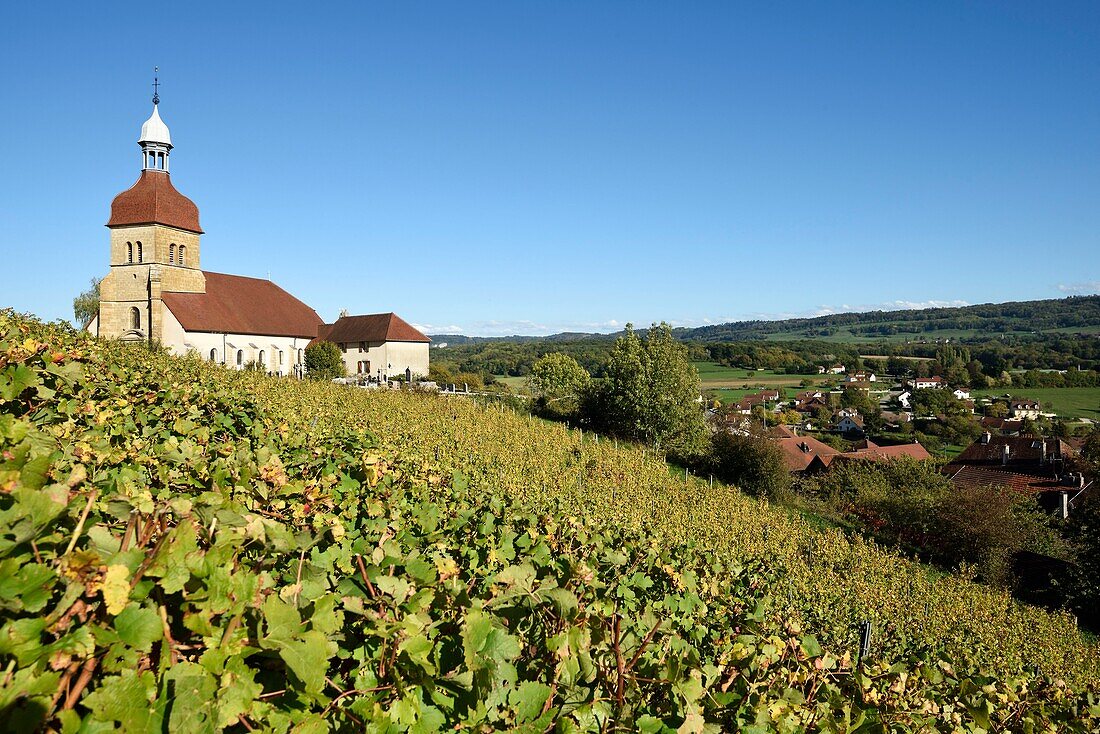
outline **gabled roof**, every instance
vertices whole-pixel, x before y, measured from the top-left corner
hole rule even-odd
[[[820,457],[827,467],[829,459],[841,453],[832,447],[814,438],[807,436],[794,436],[785,438],[780,438],[775,441],[783,452],[789,471],[804,471],[816,457]]]
[[[961,452],[950,464],[955,465],[1030,467],[1038,468],[1054,460],[1070,458],[1076,454],[1073,448],[1063,440],[1052,438],[994,436],[987,435],[976,441]]]
[[[931,454],[919,443],[884,446],[880,446],[872,443],[866,448],[860,449],[842,454],[839,458],[850,459],[859,459],[877,461],[883,461],[906,457],[918,460],[927,460],[932,458]]]
[[[259,279],[204,271],[206,286],[206,293],[164,292],[162,300],[186,331],[228,333],[313,338],[324,323],[314,310],[269,280]]]
[[[1041,405],[1039,401],[1028,399],[1012,399],[1009,404],[1011,408],[1034,408],[1038,409]]]
[[[144,169],[133,186],[115,197],[111,205],[111,215],[106,227],[149,224],[160,224],[201,234],[198,207],[189,199],[177,191],[172,184],[168,172]]]
[[[322,326],[317,335],[318,339],[338,343],[371,342],[413,342],[430,343],[430,338],[393,313],[385,313],[342,317],[332,324]]]

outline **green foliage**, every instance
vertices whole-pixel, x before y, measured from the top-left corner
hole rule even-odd
[[[1003,585],[1010,584],[1013,557],[1021,550],[1046,551],[1057,545],[1047,514],[1040,509],[1033,498],[1003,487],[957,487],[941,474],[934,462],[901,459],[885,462],[851,461],[834,463],[827,474],[803,481],[799,490],[819,499],[834,510],[872,532],[881,539],[911,547],[950,568],[966,565],[971,566],[988,582]]]
[[[575,414],[579,408],[582,395],[589,387],[591,380],[589,373],[573,358],[567,355],[555,352],[546,355],[535,362],[527,379],[527,387],[537,399],[539,411],[554,417],[569,417]]]
[[[765,436],[719,431],[711,439],[711,466],[715,475],[737,486],[750,495],[774,499],[787,494],[791,485],[790,473],[781,449]]]
[[[330,384],[280,380],[105,342],[12,316],[0,312],[0,674],[0,712],[9,731],[435,731],[439,730],[680,731],[1024,730],[1089,731],[1096,729],[1096,649],[1068,631],[1065,618],[1030,609],[959,579],[938,579],[860,540],[817,531],[732,491],[673,482],[651,452],[582,440],[574,431],[466,402],[415,393],[357,391]],[[871,660],[853,666],[851,623],[869,617],[882,619]]]
[[[448,387],[454,384],[459,391],[465,386],[472,390],[481,390],[484,386],[484,382],[480,374],[465,372],[453,372],[446,365],[433,361],[429,368],[429,379],[435,382],[442,387]]]
[[[73,300],[74,320],[78,327],[82,327],[89,323],[93,317],[97,315],[99,310],[101,278],[92,278],[86,291],[82,292]]]
[[[340,349],[335,343],[324,341],[319,341],[306,347],[305,352],[306,375],[312,379],[327,380],[345,376],[346,369]]]
[[[1100,625],[1100,576],[1095,572],[1100,566],[1100,494],[1094,490],[1085,494],[1071,512],[1065,533],[1072,547],[1073,564],[1071,570],[1071,576],[1067,585],[1073,607],[1092,626]],[[1094,433],[1091,438],[1093,450],[1100,443],[1095,437],[1100,434]],[[1091,462],[1096,460],[1094,455]]]
[[[605,371],[605,379],[595,384],[583,406],[585,417],[597,430],[646,443],[679,458],[698,457],[705,453],[706,430],[702,408],[698,402],[700,387],[698,375],[688,359],[686,348],[674,339],[669,326],[663,323],[649,328],[644,339],[638,337],[630,324],[616,342]]]

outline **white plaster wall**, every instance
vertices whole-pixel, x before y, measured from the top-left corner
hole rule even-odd
[[[420,342],[388,342],[386,346],[387,352],[387,363],[392,366],[388,371],[390,375],[403,375],[408,367],[411,371],[412,375],[427,378],[429,367],[429,344]]]
[[[258,359],[263,350],[266,371],[281,375],[294,375],[293,367],[299,360],[299,354],[304,361],[304,349],[310,338],[253,335],[226,333],[187,332],[166,307],[163,322],[164,345],[176,354],[196,353],[204,360],[211,361],[211,350],[215,350],[213,361],[237,370],[236,354],[237,350],[243,351],[242,365]],[[283,353],[282,363],[278,360],[280,349]]]
[[[414,376],[427,377],[429,364],[429,347],[428,343],[410,342],[401,342],[369,343],[367,351],[360,351],[358,342],[344,344],[346,350],[342,355],[348,376],[355,376],[358,372],[358,364],[362,361],[370,361],[370,377],[378,377],[379,369],[388,377],[403,375],[408,367]]]

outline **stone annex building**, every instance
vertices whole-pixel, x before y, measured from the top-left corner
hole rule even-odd
[[[136,342],[160,343],[179,355],[194,352],[206,359],[238,369],[255,362],[271,374],[300,376],[304,370],[304,348],[319,337],[339,344],[349,374],[377,378],[407,373],[427,377],[429,362],[429,338],[393,313],[343,317],[327,326],[315,310],[269,280],[202,271],[200,263],[202,233],[197,205],[176,190],[170,178],[171,135],[158,110],[159,97],[154,96],[152,116],[142,125],[139,141],[142,159],[141,175],[134,185],[114,198],[107,227],[110,231],[110,272],[101,282],[99,312],[85,328],[98,336]]]

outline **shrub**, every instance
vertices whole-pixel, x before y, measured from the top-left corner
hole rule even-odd
[[[332,342],[320,341],[305,348],[305,355],[306,373],[308,377],[320,380],[328,380],[345,376],[346,370],[342,355],[338,346]]]

